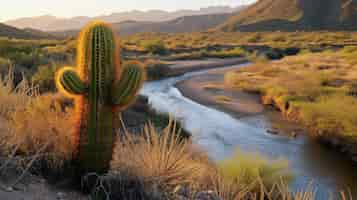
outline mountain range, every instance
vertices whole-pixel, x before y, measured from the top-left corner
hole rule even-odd
[[[217,28],[226,31],[274,31],[279,30],[284,31],[307,30],[357,30],[357,0],[260,0],[241,12],[237,13],[224,23]]]
[[[205,31],[209,29],[212,29],[226,21],[232,14],[212,14],[210,15],[206,15],[186,16],[177,18],[172,20],[160,22],[138,21],[126,21],[118,23],[113,23],[112,26],[115,31],[122,36],[130,35],[132,34],[148,32],[167,33],[173,33],[196,32]],[[54,32],[50,32],[51,34],[62,38],[75,36],[79,33],[80,29],[73,29],[75,30],[58,31]]]
[[[48,33],[41,31],[27,28],[25,29],[21,29],[10,26],[0,23],[0,37],[8,37],[20,39],[49,39],[54,38],[54,36]]]
[[[5,24],[19,28],[28,28],[51,32],[79,29],[90,21],[95,20],[102,20],[111,23],[117,23],[129,21],[144,22],[150,22],[150,23],[170,21],[181,17],[188,16],[207,15],[229,13],[233,13],[241,10],[243,7],[240,6],[238,7],[218,6],[216,7],[212,7],[202,8],[198,10],[181,10],[170,12],[169,11],[157,10],[141,11],[135,10],[127,12],[121,12],[115,13],[108,15],[104,15],[93,17],[82,16],[70,18],[61,18],[49,15],[35,17],[21,18],[4,22]]]
[[[125,12],[93,17],[60,18],[52,16],[45,16],[19,19],[5,22],[6,24],[0,23],[0,36],[28,39],[76,36],[81,28],[87,23],[92,20],[100,19],[112,23],[115,31],[123,35],[128,35],[136,33],[149,32],[172,33],[205,31],[209,29],[220,31],[304,31],[327,30],[357,30],[357,0],[260,0],[250,6],[234,7],[211,7],[198,10],[183,10],[172,12],[158,10]]]

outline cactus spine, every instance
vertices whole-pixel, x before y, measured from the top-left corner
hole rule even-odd
[[[75,154],[79,161],[80,168],[82,172],[103,172],[107,170],[111,159],[115,136],[115,128],[117,112],[120,112],[133,102],[143,82],[145,76],[143,68],[139,64],[135,63],[129,64],[126,68],[121,69],[119,58],[119,52],[115,35],[109,25],[102,22],[95,22],[90,24],[81,32],[77,50],[77,68],[65,67],[60,70],[56,76],[56,84],[60,91],[69,96],[75,99],[76,113],[76,128],[74,135],[78,144],[78,152]]]

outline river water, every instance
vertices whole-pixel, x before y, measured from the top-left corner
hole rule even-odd
[[[357,168],[351,161],[337,153],[305,137],[294,138],[269,134],[265,127],[269,127],[270,121],[267,116],[261,115],[252,116],[243,120],[209,107],[197,103],[183,96],[175,86],[175,84],[183,80],[209,72],[210,70],[191,72],[181,76],[157,81],[147,82],[140,93],[150,98],[149,99],[150,104],[159,112],[167,113],[179,120],[187,131],[191,132],[193,141],[206,151],[213,160],[218,161],[226,158],[231,155],[238,149],[245,152],[259,153],[269,158],[275,159],[280,158],[287,159],[292,172],[296,176],[290,187],[295,191],[307,188],[310,183],[316,188],[317,199],[322,200],[328,199],[333,192],[349,189],[353,195],[354,199],[357,199]],[[232,68],[239,68],[246,65],[243,64],[229,67]],[[257,122],[252,125],[251,121]]]

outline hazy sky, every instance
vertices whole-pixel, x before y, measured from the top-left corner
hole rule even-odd
[[[61,17],[82,16],[93,16],[105,14],[109,14],[113,12],[128,11],[136,9],[139,10],[160,9],[169,11],[181,9],[197,9],[204,7],[222,5],[237,6],[243,4],[253,3],[256,0],[3,0],[0,7],[0,21],[3,21],[16,18],[23,17],[36,16],[49,14]]]

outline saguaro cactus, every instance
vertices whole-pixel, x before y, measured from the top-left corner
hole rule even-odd
[[[140,64],[136,63],[129,64],[126,68],[122,69],[119,59],[119,50],[115,36],[112,30],[108,24],[101,22],[94,22],[90,24],[81,32],[77,50],[77,68],[65,67],[58,71],[56,75],[56,86],[66,95],[75,99],[76,115],[76,127],[74,133],[78,146],[76,154],[82,172],[103,172],[107,170],[111,159],[115,136],[115,126],[118,113],[127,107],[135,98],[143,82],[145,76],[144,71]]]

